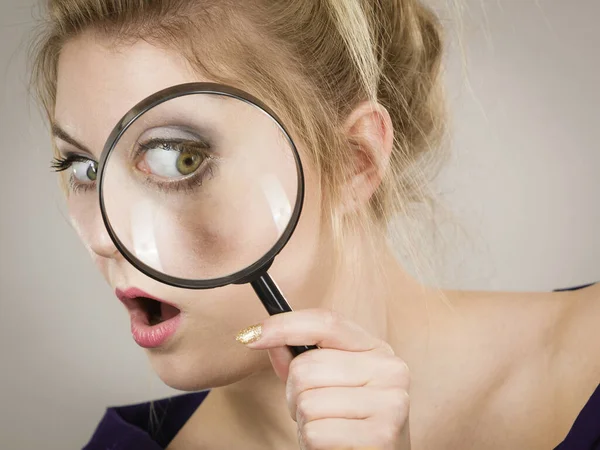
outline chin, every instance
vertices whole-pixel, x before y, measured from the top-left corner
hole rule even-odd
[[[241,349],[230,349],[222,354],[213,352],[209,355],[203,355],[197,350],[188,349],[187,351],[167,352],[155,349],[146,351],[153,369],[163,383],[174,389],[187,392],[201,391],[231,385],[241,381],[257,372],[270,368],[270,363],[266,351],[253,351],[242,347]]]

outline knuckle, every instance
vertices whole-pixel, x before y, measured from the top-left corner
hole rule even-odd
[[[407,364],[400,358],[395,357],[390,360],[390,365],[388,369],[391,376],[396,379],[400,382],[410,379],[410,370]]]
[[[392,347],[389,343],[385,341],[381,341],[381,350],[385,353],[389,355],[394,356],[395,354],[395,352]]]
[[[317,424],[312,422],[303,426],[299,431],[299,440],[303,449],[310,450],[316,450],[321,448],[321,433],[319,428]]]
[[[298,423],[305,423],[310,421],[313,415],[314,405],[314,397],[310,391],[304,391],[299,394],[296,401],[296,418]]]
[[[409,392],[405,390],[400,390],[402,398],[401,404],[402,406],[407,407],[409,406],[411,401]]]
[[[341,314],[331,309],[328,309],[323,311],[323,323],[326,329],[333,329],[339,327],[343,320],[344,320]]]
[[[397,402],[396,416],[399,422],[404,423],[404,422],[408,416],[410,408],[410,397],[408,391],[401,391],[401,395],[398,404]]]
[[[292,420],[296,420],[295,402],[294,401],[296,395],[294,391],[294,386],[290,383],[288,378],[288,382],[286,384],[286,400],[289,414],[292,419]]]
[[[307,358],[303,358],[302,355],[293,359],[289,367],[288,382],[291,386],[296,392],[304,390],[304,388],[307,384],[307,379],[310,374],[310,360]]]
[[[301,367],[303,362],[301,357],[297,357],[291,360],[288,370],[289,376],[289,378],[295,378],[299,372],[301,372],[302,368]]]
[[[406,390],[398,389],[393,391],[393,392],[390,396],[391,402],[394,409],[398,409],[399,408],[403,409],[407,407],[410,403],[410,398],[409,394]]]
[[[385,447],[391,443],[397,441],[400,431],[399,427],[395,423],[390,422],[390,423],[383,424],[378,428],[377,439],[380,445]]]
[[[403,427],[409,415],[410,405],[410,398],[408,392],[404,390],[399,389],[389,394],[390,401],[387,410],[384,414],[392,424],[400,428]]]
[[[310,388],[314,377],[314,355],[309,354],[317,352],[307,352],[294,358],[290,364],[288,375],[288,380],[287,382],[289,391],[297,393],[304,391]]]
[[[299,392],[301,392],[299,388],[299,383],[296,378],[295,373],[290,372],[286,385],[286,396],[288,401],[291,405]]]

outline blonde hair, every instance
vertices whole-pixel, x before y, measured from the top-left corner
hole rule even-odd
[[[118,45],[141,39],[180,52],[199,73],[214,81],[239,87],[260,98],[280,115],[294,137],[302,142],[321,178],[326,205],[335,205],[348,172],[349,152],[354,148],[342,131],[343,120],[362,101],[378,102],[389,111],[395,132],[395,143],[388,169],[368,208],[358,212],[354,222],[362,226],[386,226],[395,215],[409,212],[413,204],[429,202],[429,173],[424,167],[436,169],[443,156],[441,143],[446,121],[441,77],[442,45],[440,25],[435,14],[418,0],[298,0],[278,2],[265,0],[48,0],[48,21],[34,48],[32,82],[48,117],[52,122],[56,95],[57,65],[63,43],[87,31],[92,31]],[[330,219],[341,234],[347,227],[330,206]]]

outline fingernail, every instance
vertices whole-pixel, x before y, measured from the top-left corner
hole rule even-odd
[[[256,342],[261,338],[262,332],[262,325],[258,324],[244,329],[239,332],[236,337],[236,340],[242,344],[247,345]]]

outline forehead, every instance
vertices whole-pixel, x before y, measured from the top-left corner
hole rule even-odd
[[[139,102],[148,96],[167,87],[183,83],[198,81],[205,81],[194,72],[183,57],[175,52],[142,41],[117,47],[109,46],[108,42],[90,34],[85,34],[66,43],[59,57],[55,114],[56,123],[74,138],[87,147],[98,156],[108,136],[120,118]]]

